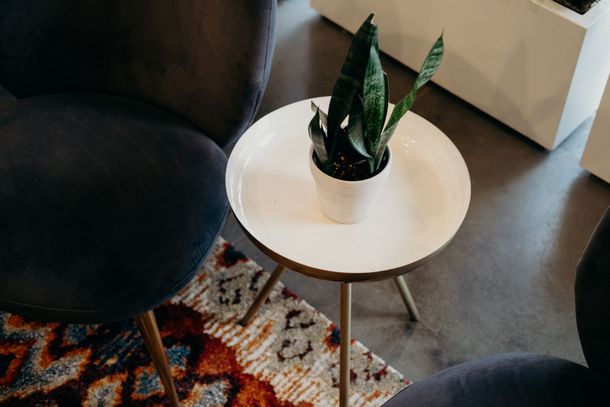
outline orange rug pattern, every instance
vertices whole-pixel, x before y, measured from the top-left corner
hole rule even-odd
[[[335,324],[289,290],[279,284],[250,324],[244,328],[237,323],[267,279],[269,274],[219,237],[212,253],[192,282],[176,296],[155,311],[181,401],[184,406],[338,406],[338,363],[340,334]],[[0,313],[0,406],[52,406],[75,405],[113,406],[122,405],[165,405],[161,384],[146,352],[143,342],[133,321],[110,324],[86,325],[35,322],[9,313]],[[410,382],[357,341],[352,339],[351,406],[378,406]]]

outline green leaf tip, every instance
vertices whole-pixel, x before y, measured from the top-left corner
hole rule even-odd
[[[388,108],[390,91],[388,78],[382,67],[379,48],[378,27],[374,22],[375,13],[371,12],[354,35],[333,90],[327,115],[312,101],[311,108],[316,113],[309,126],[309,131],[318,160],[318,164],[324,172],[332,176],[335,172],[332,168],[339,156],[348,159],[354,166],[366,161],[370,168],[370,176],[379,169],[389,141],[397,127],[399,121],[412,106],[415,100],[417,92],[429,81],[439,68],[444,52],[444,29],[426,57],[411,89],[396,105],[390,115]]]
[[[320,125],[320,110],[316,107],[316,112],[310,123],[308,127],[310,138],[312,141],[314,149],[318,158],[323,166],[328,160],[328,156],[325,144],[325,135]]]

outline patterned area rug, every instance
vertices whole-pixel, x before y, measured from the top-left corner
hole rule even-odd
[[[236,324],[268,277],[267,273],[220,238],[214,250],[194,280],[180,293],[156,311],[163,341],[168,352],[179,394],[184,406],[332,406],[338,404],[338,374],[339,332],[334,323],[280,284],[247,328]],[[164,405],[165,401],[160,382],[145,350],[143,342],[133,321],[110,324],[88,325],[41,323],[0,312],[0,406],[67,406]],[[352,339],[351,406],[378,406],[409,383],[399,373],[357,341]]]

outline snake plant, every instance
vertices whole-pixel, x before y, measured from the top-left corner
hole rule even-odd
[[[410,92],[396,104],[387,122],[389,94],[389,85],[388,78],[382,67],[379,54],[378,27],[373,22],[373,13],[364,22],[354,36],[339,76],[335,84],[327,114],[312,102],[312,109],[315,113],[309,125],[309,133],[315,151],[314,159],[319,168],[329,175],[339,179],[352,180],[364,179],[373,176],[383,168],[383,163],[387,160],[386,147],[396,128],[399,121],[414,103],[417,91],[430,80],[440,65],[444,50],[442,34],[435,42],[425,60]]]
[[[581,14],[586,13],[593,5],[600,0],[555,0],[555,2],[559,3],[571,9],[576,11]]]

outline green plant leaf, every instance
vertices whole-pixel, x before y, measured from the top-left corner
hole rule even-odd
[[[312,141],[314,149],[318,158],[323,166],[327,163],[329,158],[327,152],[325,144],[325,135],[320,125],[320,113],[319,109],[316,109],[316,113],[310,122],[308,127],[310,138]]]
[[[371,14],[365,21],[355,34],[353,38],[339,76],[334,86],[331,99],[329,106],[327,132],[331,145],[331,152],[335,149],[338,139],[336,136],[342,123],[348,115],[351,109],[355,95],[361,94],[362,90],[364,73],[366,68],[370,52],[371,44],[376,41],[378,33],[378,27],[371,22],[375,14]]]
[[[390,130],[386,128],[381,134],[379,140],[375,149],[373,160],[374,164],[371,170],[372,173],[376,171],[379,167],[381,163],[381,159],[385,150],[385,147],[389,141],[396,127],[397,126],[393,126]],[[384,113],[384,117],[387,117],[387,112],[389,96],[389,80],[387,74],[384,73],[384,79],[386,91],[386,110]]]
[[[432,47],[423,63],[417,78],[410,92],[401,100],[396,104],[392,113],[378,143],[375,155],[375,168],[379,168],[385,147],[392,136],[399,121],[412,106],[416,97],[417,91],[426,84],[437,71],[441,63],[444,51],[443,35],[441,34]]]
[[[312,100],[311,103],[311,108],[314,113],[318,111],[319,111],[320,116],[320,120],[324,128],[328,126],[328,117],[325,112],[323,112]]]
[[[412,106],[415,100],[417,91],[428,82],[438,69],[442,60],[444,51],[443,36],[441,35],[434,44],[421,67],[420,72],[410,92],[401,100],[397,103],[387,124],[386,129],[396,125],[402,117]]]
[[[350,145],[360,154],[368,158],[374,158],[367,150],[365,146],[365,133],[367,126],[362,99],[358,96],[354,100],[351,111],[349,115],[349,120],[348,124],[347,135]]]
[[[388,97],[386,82],[386,77],[383,71],[379,55],[378,44],[376,40],[371,47],[363,83],[363,102],[364,114],[366,118],[366,148],[370,155],[374,155],[376,151],[386,118]]]
[[[374,169],[377,170],[380,166],[384,151],[396,128],[396,125],[385,129],[382,134],[374,157],[375,167]]]

